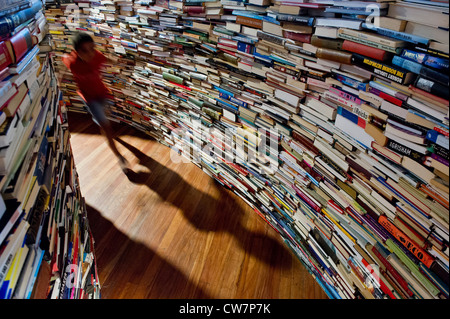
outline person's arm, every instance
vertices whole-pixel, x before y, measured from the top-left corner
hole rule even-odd
[[[97,50],[97,51],[99,55],[100,64],[116,64],[118,59],[116,56],[108,55],[106,55],[101,52]]]

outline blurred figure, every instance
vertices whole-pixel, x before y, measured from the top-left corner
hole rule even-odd
[[[95,44],[92,37],[88,34],[83,32],[78,32],[73,39],[73,46],[75,50],[68,55],[63,55],[63,63],[69,68],[77,84],[79,90],[78,92],[85,102],[87,107],[92,115],[94,122],[99,125],[103,134],[106,138],[113,153],[118,157],[120,166],[124,172],[127,172],[129,165],[127,161],[119,152],[116,147],[113,136],[111,125],[105,114],[105,106],[108,100],[109,91],[103,82],[101,76],[101,68],[104,63],[114,63],[95,48]]]

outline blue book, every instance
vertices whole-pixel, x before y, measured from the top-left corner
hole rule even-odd
[[[335,79],[342,83],[358,90],[364,91],[368,91],[369,87],[369,85],[370,84],[361,82],[344,75],[338,74],[333,74]]]
[[[219,91],[219,93],[222,93],[228,96],[234,96],[234,93],[231,92],[221,88],[215,85],[213,85],[213,86],[215,90]]]
[[[238,41],[237,50],[246,53],[251,54],[253,53],[253,49],[254,47],[250,44],[243,42]]]
[[[377,27],[371,24],[363,23],[362,26],[364,28],[375,31],[379,34],[393,38],[401,40],[415,44],[420,44],[429,45],[430,40],[426,38],[419,36],[403,32],[391,30],[389,29]]]
[[[340,106],[338,106],[337,113],[347,119],[356,124],[358,124],[358,119],[359,119],[358,115],[355,114],[345,109]]]
[[[429,130],[426,135],[426,139],[440,146],[445,148],[445,149],[449,150],[449,138],[438,132],[434,130]]]
[[[449,78],[448,74],[441,73],[430,68],[426,67],[421,64],[407,59],[400,56],[394,56],[392,60],[392,64],[393,64],[407,70],[431,79],[445,85],[449,86]]]
[[[423,66],[422,65],[418,63],[404,58],[399,56],[394,56],[392,60],[392,63],[395,65],[399,66],[417,74],[420,74]]]
[[[248,107],[248,103],[245,102],[238,99],[234,97],[230,97],[229,99],[231,102],[236,104],[242,107],[246,108]]]
[[[288,66],[296,67],[296,64],[283,59],[277,56],[270,55],[269,58],[274,61],[279,62],[283,64],[290,65]]]
[[[247,11],[239,10],[233,10],[232,13],[232,15],[236,15],[241,16],[262,20],[273,23],[279,25],[281,23],[274,18],[268,16],[262,15],[258,15],[258,14]]]
[[[428,54],[423,52],[419,52],[408,49],[403,49],[401,56],[402,57],[407,59],[436,69],[443,70],[449,70],[449,61],[450,60],[439,57],[432,56]]]

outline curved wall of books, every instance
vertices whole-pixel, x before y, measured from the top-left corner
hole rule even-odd
[[[97,275],[93,241],[73,159],[67,122],[67,115],[48,52],[44,52],[44,38],[48,29],[41,0],[1,0],[0,6],[0,195],[0,299],[7,299],[71,299],[100,297],[100,285]]]
[[[68,110],[84,111],[75,86],[59,57],[71,50],[70,38],[78,29],[90,33],[101,51],[117,62],[106,66],[104,76],[112,91],[114,102],[109,117],[143,131],[202,168],[204,172],[232,190],[252,207],[264,220],[275,228],[331,298],[448,298],[448,236],[449,232],[448,155],[448,32],[438,27],[448,28],[448,3],[376,2],[316,0],[312,1],[229,0],[160,0],[47,2],[46,15],[50,28],[53,61]]]

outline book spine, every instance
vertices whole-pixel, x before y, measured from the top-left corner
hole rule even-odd
[[[366,92],[367,91],[369,87],[368,83],[366,83],[359,81],[347,76],[332,72],[331,76],[338,81],[346,85],[356,89],[362,91]]]
[[[429,151],[445,159],[445,160],[449,160],[450,156],[450,154],[449,150],[434,143],[430,143],[429,147],[428,148]]]
[[[420,64],[413,61],[408,60],[399,56],[395,56],[392,60],[393,64],[410,71],[434,80],[444,85],[449,86],[449,76],[436,71],[426,67]]]
[[[443,98],[447,100],[449,100],[449,96],[450,98],[448,87],[437,82],[429,79],[424,78],[420,76],[415,80],[414,86],[420,89],[432,94]]]
[[[287,14],[277,13],[275,16],[278,21],[293,22],[297,23],[298,24],[309,26],[313,26],[314,24],[315,19],[313,17],[301,16]]]
[[[205,11],[205,7],[203,6],[184,6],[183,10],[187,13],[204,13]]]
[[[263,31],[258,30],[257,32],[257,36],[259,39],[274,43],[274,44],[279,45],[284,45],[285,39],[282,37],[277,36]]]
[[[370,58],[376,59],[381,61],[386,60],[389,56],[388,52],[384,51],[384,50],[368,46],[358,43],[347,40],[345,40],[342,45],[342,49],[348,51],[366,56]]]
[[[366,121],[365,121],[362,119],[356,114],[347,110],[340,106],[338,107],[338,111],[337,113],[342,116],[359,126],[363,128],[367,127],[366,126]]]
[[[247,17],[238,15],[236,18],[236,23],[239,24],[255,28],[260,29],[264,28],[263,27],[263,20]]]
[[[356,65],[361,67],[383,77],[393,81],[400,84],[406,85],[411,83],[412,79],[408,77],[409,73],[408,70],[394,66],[391,66],[363,56],[356,53],[352,55],[352,63],[356,64]]]
[[[393,53],[398,54],[401,52],[401,48],[397,48],[390,46],[389,45],[376,42],[373,42],[367,39],[362,38],[344,33],[338,33],[339,38],[341,38],[345,40],[349,40],[355,42],[369,46],[387,51]]]
[[[409,60],[416,62],[435,69],[442,70],[449,70],[449,61],[450,60],[437,57],[435,57],[425,53],[415,51],[408,49],[403,49],[401,56],[402,57]]]
[[[21,11],[6,17],[0,18],[0,36],[3,36],[11,32],[18,26],[24,22],[32,18],[42,7],[42,2],[37,0],[32,6],[27,9]]]
[[[310,43],[311,41],[311,34],[304,34],[288,31],[283,31],[283,34],[285,38],[301,42],[306,43]]]
[[[386,216],[382,215],[379,218],[378,222],[387,230],[406,248],[419,260],[429,268],[434,261],[434,259],[429,254],[410,239],[402,232],[392,223],[388,220]]]
[[[10,65],[15,62],[14,57],[10,53],[5,42],[0,42],[0,70],[2,70],[9,66]]]
[[[426,139],[433,143],[434,143],[448,150],[449,148],[449,138],[444,136],[444,135],[434,130],[429,130],[426,135]]]
[[[386,268],[386,269],[393,277],[397,282],[407,293],[411,298],[415,294],[409,289],[409,285],[407,283],[403,278],[378,250],[374,245],[372,248],[372,250],[374,253],[383,264]]]
[[[318,212],[320,212],[321,208],[315,203],[306,195],[297,187],[298,186],[293,185],[292,186],[298,196],[309,206],[313,209]]]
[[[409,148],[392,140],[388,139],[388,141],[386,145],[387,148],[402,155],[406,156],[418,162],[421,162],[424,156],[424,154],[420,154],[420,153]]]
[[[336,50],[341,50],[343,41],[342,39],[330,39],[318,37],[317,35],[313,35],[311,38],[311,44],[318,47],[326,48]]]
[[[342,51],[325,48],[318,48],[316,53],[316,57],[325,59],[341,63],[350,64],[352,55],[351,53],[343,52]]]
[[[449,165],[449,161],[434,153],[432,153],[431,152],[430,157],[439,162],[443,164],[448,167]]]
[[[363,27],[376,32],[381,35],[401,40],[415,44],[421,44],[428,45],[430,41],[429,39],[419,36],[403,32],[391,30],[389,29],[377,27],[373,25],[364,23],[362,25]]]

